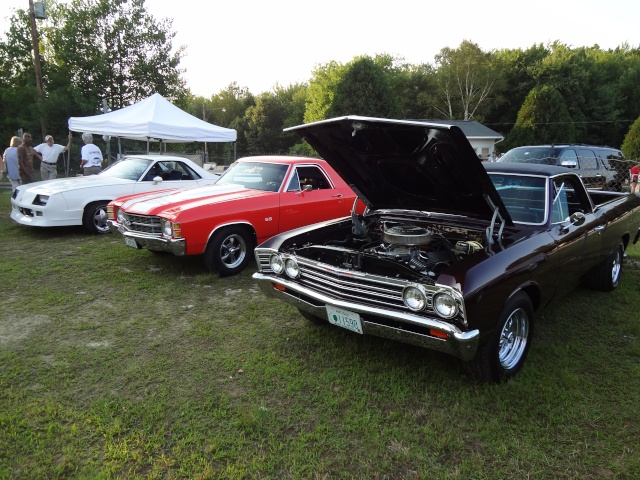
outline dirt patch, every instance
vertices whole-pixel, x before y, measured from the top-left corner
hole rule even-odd
[[[4,345],[12,342],[21,341],[27,338],[40,326],[50,323],[51,319],[46,315],[36,315],[28,317],[12,317],[0,322],[0,344]]]

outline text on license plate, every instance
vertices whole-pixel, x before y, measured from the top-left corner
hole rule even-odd
[[[333,324],[360,334],[363,334],[362,326],[359,314],[354,312],[327,305],[326,308],[329,322]]]
[[[138,249],[139,247],[137,243],[134,239],[127,237],[124,238],[124,239],[127,246]]]

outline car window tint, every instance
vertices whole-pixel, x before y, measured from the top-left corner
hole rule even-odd
[[[333,188],[322,170],[315,166],[300,166],[296,168],[299,180],[300,186],[303,190],[305,186],[310,185],[313,190]]]
[[[126,157],[123,159],[118,161],[100,173],[101,176],[138,181],[152,162],[152,160],[144,158],[134,158]]]
[[[217,181],[216,184],[220,185],[229,184],[237,184],[248,188],[267,191],[279,191],[287,172],[288,165],[257,162],[236,162],[230,166]]]
[[[289,184],[286,191],[288,192],[292,192],[299,191],[301,188],[297,170],[294,170],[289,181]]]
[[[544,147],[518,147],[509,151],[498,160],[501,162],[530,163],[556,165],[557,149]]]
[[[598,163],[595,154],[592,150],[586,149],[581,149],[578,151],[579,157],[579,161],[580,169],[585,170],[598,170]]]
[[[517,223],[536,224],[541,224],[545,222],[546,216],[546,182],[544,178],[540,177],[533,177],[498,174],[500,175],[491,174],[490,177],[501,199],[513,221]]]

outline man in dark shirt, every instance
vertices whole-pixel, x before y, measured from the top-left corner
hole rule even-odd
[[[29,183],[35,182],[35,175],[33,163],[33,157],[35,156],[41,159],[40,155],[32,148],[32,134],[25,132],[22,138],[22,145],[18,147],[17,151],[18,157],[18,168],[20,177],[23,185]]]

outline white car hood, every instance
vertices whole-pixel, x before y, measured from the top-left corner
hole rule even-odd
[[[135,183],[135,180],[122,179],[104,176],[94,175],[89,176],[81,176],[37,182],[25,185],[20,187],[20,194],[23,195],[27,194],[32,195],[50,195],[68,192],[72,190],[101,187],[112,185],[119,185]]]

